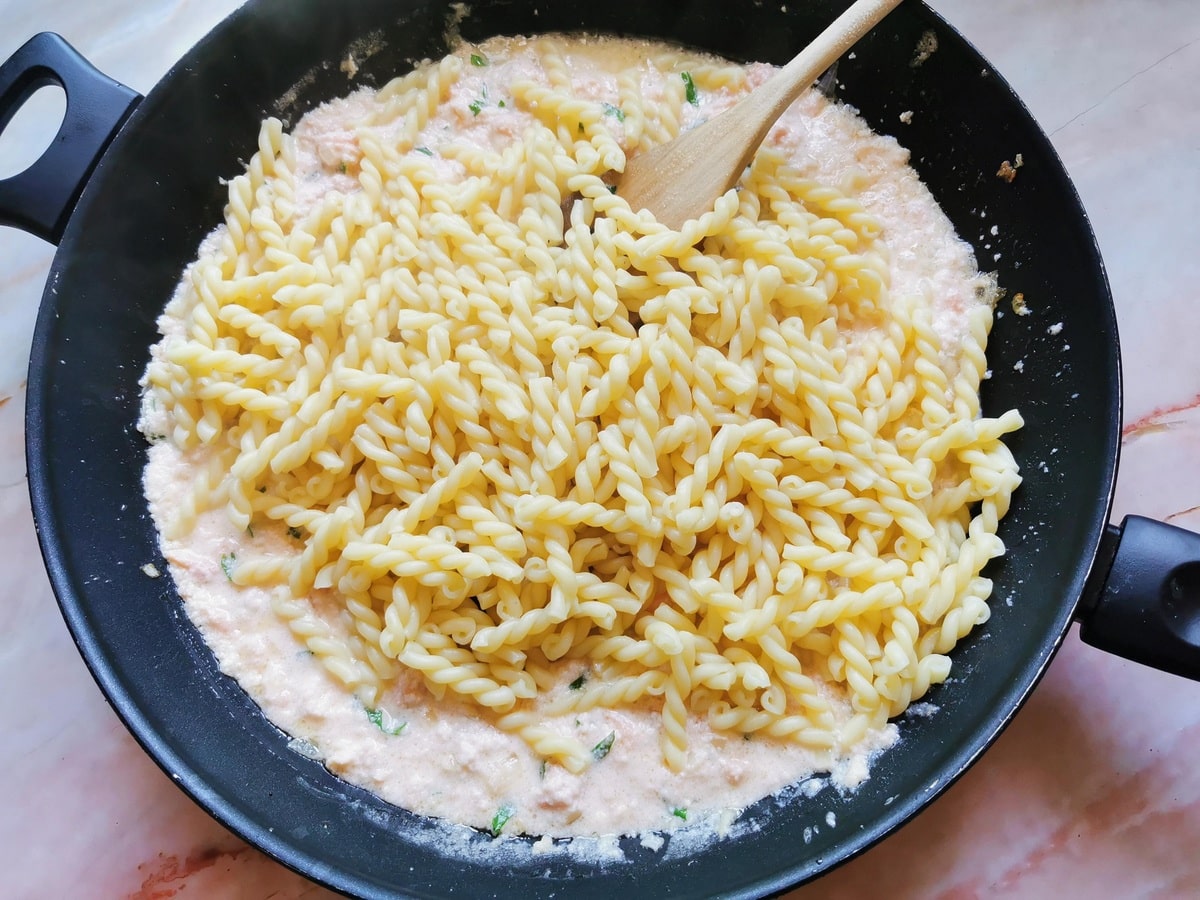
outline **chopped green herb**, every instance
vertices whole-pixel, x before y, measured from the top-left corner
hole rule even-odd
[[[687,102],[693,105],[698,105],[698,93],[692,75],[688,72],[682,72],[681,77],[685,85],[685,95]]]
[[[548,764],[546,759],[542,759],[539,768],[539,778],[544,778],[546,773]]]
[[[256,491],[261,494],[265,494],[267,490],[266,486],[264,485],[265,486],[260,486],[256,488]]]
[[[151,444],[160,442],[166,439],[166,435],[159,433],[152,433],[147,436],[148,440]]]
[[[577,127],[578,133],[583,134],[585,131],[585,127],[583,123],[579,122]]]
[[[504,827],[514,814],[515,810],[512,806],[505,804],[498,809],[491,822],[490,831],[493,837],[498,837]]]
[[[339,172],[343,174],[347,173],[347,162],[341,162],[338,167]]]
[[[220,559],[220,566],[227,579],[232,581],[233,570],[236,560],[236,553],[232,553],[223,554]]]
[[[250,538],[254,538],[254,531],[252,523],[247,525],[246,530],[247,534]]]
[[[603,103],[602,106],[604,114],[615,117],[618,121],[623,122],[625,119],[625,113],[621,108],[608,103]]]
[[[289,526],[287,530],[287,535],[294,539],[299,539],[302,537],[302,533],[300,529],[295,526]]]
[[[481,95],[468,106],[472,113],[477,116],[487,104],[488,94],[486,82],[481,88]]]
[[[470,61],[473,66],[482,67],[489,65],[487,58],[485,56],[478,54],[470,54]]]
[[[609,185],[608,188],[609,192],[614,195],[617,193],[617,186],[615,185]]]
[[[433,152],[430,148],[423,146],[419,146],[415,148],[415,151],[431,157],[435,154]]]
[[[582,689],[587,679],[587,673],[583,672],[575,679],[568,686],[570,690],[575,691]]]
[[[600,761],[607,756],[611,749],[615,740],[615,732],[610,732],[608,735],[593,747],[591,752],[593,757],[596,761]]]
[[[396,724],[395,720],[382,709],[373,709],[367,708],[366,713],[368,719],[386,734],[393,736],[399,735],[405,728],[407,723],[403,722]]]
[[[672,815],[684,821],[687,821],[688,815],[687,809],[682,807],[676,807],[671,810]]]
[[[506,104],[504,100],[500,100],[497,104],[499,108],[505,108]]]

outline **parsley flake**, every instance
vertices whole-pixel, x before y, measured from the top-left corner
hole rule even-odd
[[[408,723],[404,722],[396,724],[395,720],[382,709],[373,709],[367,708],[365,711],[369,720],[384,733],[391,736],[399,735],[405,728]]]
[[[470,61],[473,66],[480,67],[486,67],[489,63],[486,57],[480,54],[470,54]]]
[[[608,735],[593,747],[591,752],[593,757],[596,761],[600,761],[607,756],[611,749],[615,740],[615,732],[610,732]]]
[[[619,122],[623,122],[625,119],[625,113],[621,108],[608,103],[602,103],[603,114],[615,117]]]
[[[671,809],[671,815],[675,816],[683,821],[687,821],[688,815],[687,809],[682,807],[676,807]]]
[[[232,582],[233,580],[233,572],[236,561],[236,553],[232,553],[223,554],[220,558],[220,566],[227,579]]]
[[[487,104],[488,94],[486,82],[482,87],[480,96],[467,106],[474,115],[477,116]]]
[[[510,805],[506,804],[501,806],[493,816],[489,830],[493,837],[498,837],[505,826],[515,813],[515,809]]]
[[[685,96],[688,103],[694,105],[698,105],[698,92],[691,74],[685,71],[681,73],[681,77],[685,85]]]
[[[575,691],[582,689],[587,679],[587,673],[583,672],[575,679],[568,686],[570,690]]]
[[[302,537],[302,533],[300,529],[295,526],[289,526],[287,530],[287,535],[294,539],[299,539]]]
[[[430,157],[434,155],[433,151],[429,148],[424,146],[419,146],[414,148],[416,152],[418,152]]]

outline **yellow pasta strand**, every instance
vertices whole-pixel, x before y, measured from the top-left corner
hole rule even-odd
[[[672,232],[609,191],[627,155],[677,134],[686,102],[682,70],[705,90],[746,90],[744,69],[667,53],[650,60],[662,82],[652,103],[635,71],[620,74],[610,104],[576,95],[561,48],[534,41],[543,76],[509,84],[508,103],[525,117],[525,129],[497,152],[449,140],[436,164],[417,142],[467,68],[459,57],[425,65],[378,91],[376,112],[359,127],[350,159],[355,188],[302,207],[292,139],[268,119],[246,173],[230,181],[224,228],[191,269],[174,313],[182,324],[147,371],[147,395],[167,415],[167,438],[200,461],[194,492],[168,529],[184,536],[204,509],[222,505],[238,527],[273,521],[298,539],[292,556],[241,559],[235,581],[270,588],[274,612],[342,685],[370,700],[406,669],[419,674],[435,698],[450,691],[545,758],[580,772],[591,756],[544,723],[546,716],[640,703],[660,709],[662,758],[675,771],[686,766],[689,728],[697,724],[844,752],[949,675],[948,651],[988,615],[985,565],[1005,550],[995,531],[1021,478],[1002,438],[1022,425],[1018,413],[983,419],[978,402],[991,309],[981,302],[951,359],[935,329],[927,296],[893,296],[880,222],[843,189],[801,176],[769,145],[713,211]],[[547,698],[559,675],[585,665],[602,674],[585,689]],[[308,598],[320,589],[340,603],[342,632],[317,615]],[[850,719],[835,715],[828,686],[848,697]]]

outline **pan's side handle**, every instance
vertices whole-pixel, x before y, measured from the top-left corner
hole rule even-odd
[[[1178,675],[1200,680],[1200,534],[1147,518],[1127,516],[1118,529],[1110,525],[1076,616],[1081,622],[1080,636],[1085,642],[1118,655]]]
[[[14,225],[57,245],[86,181],[111,140],[141,98],[136,92],[101,73],[57,34],[41,33],[30,39],[0,67],[0,133],[18,110],[37,89],[57,83],[66,93],[66,113],[58,133],[45,153],[22,173],[0,181],[0,224]]]

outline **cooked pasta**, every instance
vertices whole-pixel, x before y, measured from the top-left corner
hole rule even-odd
[[[419,673],[432,697],[458,696],[497,728],[520,736],[537,756],[577,773],[593,763],[592,747],[546,726],[546,715],[650,703],[661,711],[660,753],[672,771],[687,764],[689,722],[842,754],[948,676],[953,645],[988,617],[986,564],[1004,551],[996,528],[1020,479],[1002,437],[1022,424],[1018,412],[983,418],[978,398],[992,313],[984,277],[952,340],[934,322],[932,289],[895,291],[886,229],[846,185],[823,183],[803,173],[780,142],[764,144],[740,183],[708,213],[672,231],[611,190],[629,155],[676,135],[686,118],[690,89],[728,96],[747,89],[747,70],[663,49],[641,68],[620,71],[607,101],[578,90],[562,46],[548,39],[527,45],[544,74],[496,85],[480,101],[522,125],[500,148],[449,133],[435,148],[422,143],[457,80],[470,75],[469,48],[388,84],[338,165],[342,188],[305,200],[295,140],[276,119],[265,121],[248,170],[230,181],[225,222],[190,269],[146,378],[146,397],[167,439],[199,467],[188,501],[160,524],[171,539],[185,538],[203,510],[221,507],[238,528],[286,528],[296,539],[293,552],[239,550],[228,571],[234,584],[270,589],[276,615],[344,688],[374,708],[400,671]],[[834,714],[829,687],[846,696],[850,715]],[[579,691],[562,688],[578,670],[592,673]],[[312,602],[319,591],[337,598],[333,613]],[[661,85],[652,102],[644,94],[647,77]]]

